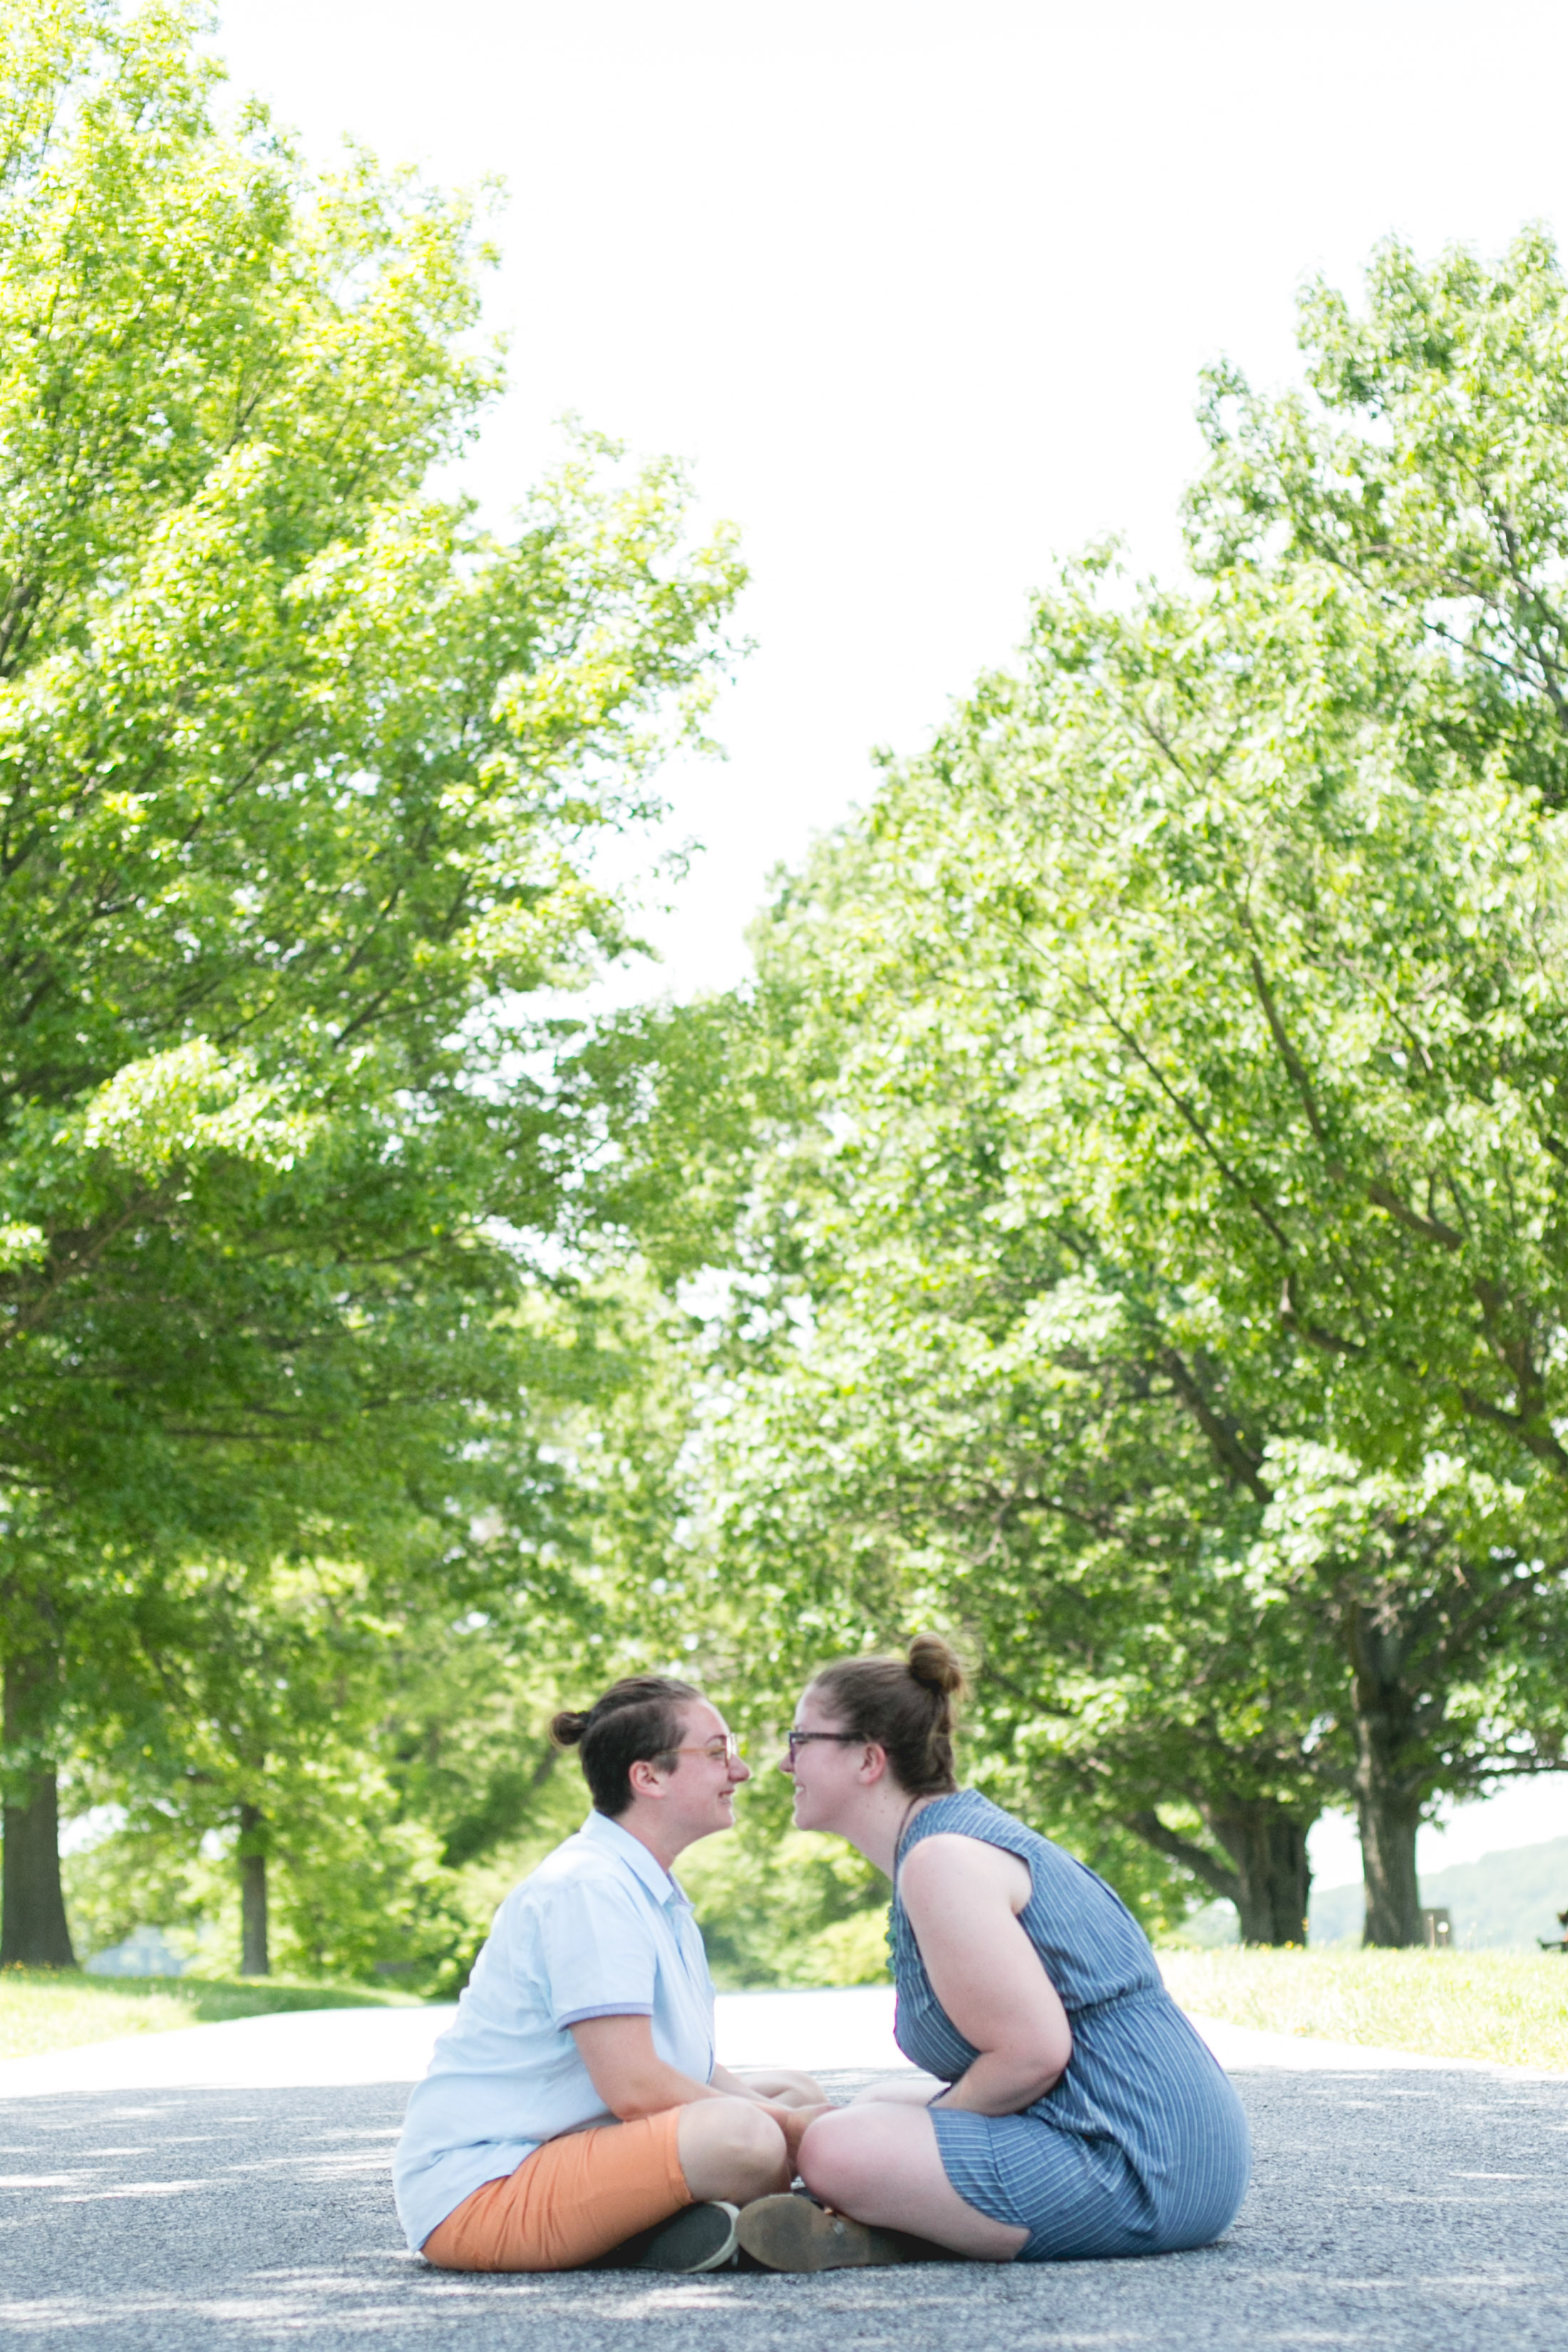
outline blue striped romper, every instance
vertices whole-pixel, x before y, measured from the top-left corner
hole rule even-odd
[[[958,2194],[984,2215],[1030,2231],[1018,2260],[1043,2261],[1155,2253],[1206,2245],[1228,2226],[1239,2206],[1250,2174],[1248,2133],[1237,2096],[1222,2069],[1164,1990],[1149,1943],[1132,1916],[1102,1879],[973,1790],[959,1790],[923,1806],[900,1841],[900,1860],[923,1837],[949,1832],[969,1836],[1019,1855],[1030,1871],[1033,1893],[1019,1919],[1061,1999],[1072,2029],[1072,2059],[1058,2085],[1023,2112],[995,2117],[939,2106],[931,2110],[945,2172]],[[932,1990],[895,1881],[890,1928],[897,1988],[896,2041],[910,2062],[951,2083],[979,2055],[945,2014]]]

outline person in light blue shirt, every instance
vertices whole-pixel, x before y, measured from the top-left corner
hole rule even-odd
[[[824,2094],[804,2075],[737,2076],[714,2063],[713,1996],[700,1929],[669,1866],[689,1843],[732,1825],[734,1790],[750,1774],[721,1715],[689,1684],[642,1675],[618,1683],[589,1709],[555,1717],[556,1740],[578,1747],[595,1807],[584,1824],[506,1898],[426,2076],[411,2095],[394,2168],[395,2199],[410,2247],[440,2267],[489,2271],[561,2270],[609,2257],[664,2269],[710,2269],[734,2252],[737,2208],[790,2182],[795,2144]]]

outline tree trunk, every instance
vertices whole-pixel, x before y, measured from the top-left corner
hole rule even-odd
[[[1206,1827],[1230,1857],[1230,1869],[1190,1840],[1166,1828],[1152,1810],[1128,1816],[1128,1825],[1157,1850],[1191,1869],[1214,1894],[1236,1906],[1242,1942],[1261,1945],[1305,1944],[1307,1937],[1306,1916],[1310,1874],[1307,1858],[1307,1833],[1310,1824],[1276,1799],[1237,1800],[1228,1804],[1199,1802]]]
[[[4,1849],[0,1880],[0,1966],[74,1969],[77,1964],[67,1920],[59,1867],[57,1776],[52,1768],[36,1765],[9,1776],[4,1811]],[[4,1688],[4,1733],[7,1748],[25,1748],[37,1737],[47,1678],[47,1666],[26,1653],[6,1659]]]
[[[67,1920],[59,1867],[57,1778],[51,1769],[31,1775],[28,1801],[5,1803],[3,1885],[0,1889],[0,1969],[14,1967],[74,1969],[77,1964]]]
[[[1305,1946],[1310,1876],[1306,1841],[1310,1823],[1276,1800],[1256,1798],[1228,1805],[1205,1805],[1203,1809],[1208,1830],[1231,1858],[1238,1883],[1235,1900],[1243,1944],[1265,1946]]]
[[[240,1808],[239,1866],[241,1887],[242,1952],[240,1975],[267,1977],[269,1973],[267,1859],[259,1840],[263,1819],[258,1809],[247,1803]]]
[[[1365,1888],[1364,1944],[1394,1948],[1419,1946],[1423,1936],[1415,1849],[1424,1789],[1415,1760],[1418,1753],[1415,1698],[1403,1679],[1407,1643],[1398,1634],[1377,1626],[1358,1608],[1350,1623],[1356,1762],[1354,1782]]]

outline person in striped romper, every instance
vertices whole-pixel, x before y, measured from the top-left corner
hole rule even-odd
[[[894,1881],[890,1937],[898,1990],[896,2037],[904,2055],[944,2086],[893,2083],[815,2116],[799,2146],[799,2172],[811,2195],[762,2199],[742,2215],[742,2242],[773,2268],[815,2269],[911,2258],[920,2250],[900,2232],[973,2260],[1054,2261],[1155,2254],[1206,2245],[1231,2223],[1248,2184],[1250,2145],[1233,2085],[1163,1987],[1149,1942],[1123,1903],[1093,1871],[976,1792],[954,1785],[952,1706],[963,1682],[957,1657],[938,1637],[918,1636],[905,1659],[852,1659],[826,1667],[804,1693],[784,1769],[794,1773],[797,1826],[844,1835]]]

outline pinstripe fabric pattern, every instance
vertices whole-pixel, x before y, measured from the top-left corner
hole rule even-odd
[[[913,1820],[900,1845],[900,1862],[921,1838],[939,1833],[966,1834],[1019,1855],[1030,1870],[1033,1893],[1019,1919],[1061,1997],[1073,2031],[1073,2056],[1060,2083],[1023,2114],[993,2117],[938,2107],[931,2112],[944,2168],[957,2193],[990,2218],[1030,2231],[1019,2260],[1038,2261],[1153,2253],[1207,2244],[1233,2220],[1247,2184],[1250,2154],[1245,2118],[1229,2080],[1164,1990],[1149,1943],[1127,1908],[1098,1875],[974,1791],[961,1790],[928,1804]],[[951,2082],[978,2056],[943,2011],[931,1989],[895,1882],[890,1932],[898,1991],[896,2040],[910,2062]]]

